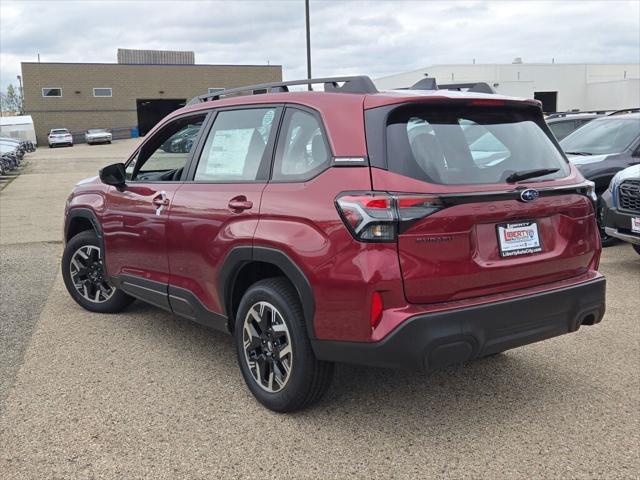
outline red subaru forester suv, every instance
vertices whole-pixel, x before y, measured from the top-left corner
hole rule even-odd
[[[99,177],[79,182],[66,202],[65,243],[62,270],[67,289],[75,301],[92,312],[118,312],[136,298],[233,335],[244,380],[255,397],[268,408],[283,412],[304,408],[321,397],[330,383],[334,362],[348,362],[380,367],[430,369],[483,357],[599,323],[605,311],[605,278],[597,271],[601,250],[595,218],[593,186],[568,162],[545,123],[539,102],[471,91],[419,90],[378,91],[367,76],[255,85],[199,97],[161,121],[125,162],[103,167]],[[289,92],[288,86],[324,83],[324,91]]]

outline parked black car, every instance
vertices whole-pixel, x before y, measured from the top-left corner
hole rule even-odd
[[[640,113],[621,113],[601,117],[593,120],[589,123],[563,139],[560,144],[572,163],[576,165],[584,177],[595,183],[596,194],[600,197],[608,188],[611,181],[615,174],[630,166],[640,163]],[[617,239],[608,235],[600,221],[603,247],[616,243]],[[602,220],[602,202],[599,201],[599,219]]]
[[[601,116],[606,112],[565,112],[561,113],[555,113],[547,116],[545,120],[555,137],[559,140],[561,140],[582,126],[588,123],[594,119]]]
[[[617,173],[612,180],[609,189],[602,194],[602,221],[605,231],[610,236],[631,243],[636,252],[640,255],[640,165],[634,165]]]
[[[201,126],[194,125],[186,128],[182,131],[175,134],[162,144],[160,148],[167,153],[185,153],[189,152],[193,144],[193,141]]]

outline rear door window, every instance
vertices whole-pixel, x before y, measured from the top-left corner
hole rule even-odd
[[[437,107],[407,106],[399,108],[390,115],[386,128],[387,138],[387,162],[389,170],[425,182],[443,184],[472,184],[503,183],[510,174],[527,170],[550,168],[559,171],[536,179],[540,181],[567,176],[569,169],[566,161],[547,135],[537,123],[533,114],[521,109],[505,107],[455,107],[447,106]]]

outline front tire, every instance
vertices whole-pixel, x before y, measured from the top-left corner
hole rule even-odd
[[[116,313],[127,307],[134,299],[110,284],[104,272],[102,248],[95,232],[91,230],[82,232],[73,237],[66,245],[62,259],[62,275],[67,290],[73,299],[81,306],[90,311],[102,313]]]
[[[632,246],[636,253],[638,253],[640,256],[640,245],[638,244],[632,244]]]
[[[278,412],[289,412],[304,409],[320,399],[329,387],[333,372],[333,363],[320,361],[315,357],[307,334],[305,322],[300,301],[295,290],[287,279],[279,277],[262,280],[251,286],[242,298],[237,313],[234,332],[236,343],[237,357],[243,377],[249,389],[258,401],[271,410]]]

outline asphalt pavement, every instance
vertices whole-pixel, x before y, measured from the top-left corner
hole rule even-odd
[[[27,168],[0,193],[0,479],[60,478],[188,479],[238,478],[639,478],[640,462],[640,257],[627,244],[605,249],[601,269],[608,279],[607,314],[600,325],[473,363],[427,374],[340,365],[328,394],[315,408],[287,416],[266,411],[249,395],[238,370],[231,338],[138,302],[120,315],[101,315],[84,311],[68,297],[59,273],[63,206],[66,194],[77,180],[94,174],[100,166],[123,159],[136,141],[119,141],[112,145],[38,150],[29,156]]]

